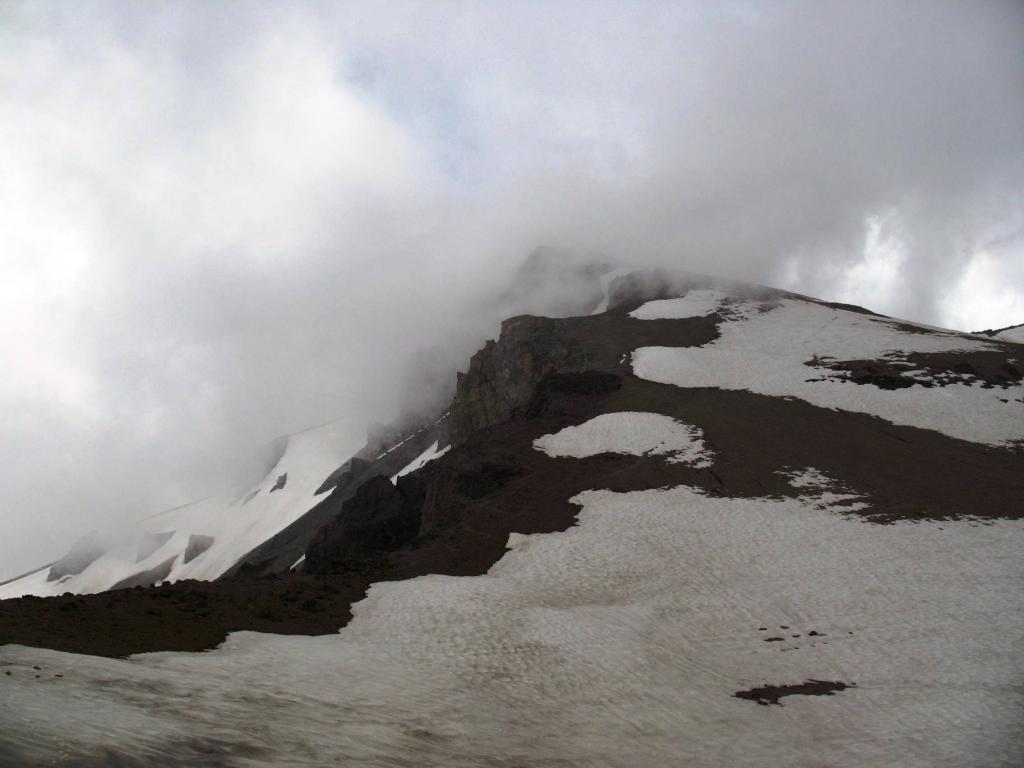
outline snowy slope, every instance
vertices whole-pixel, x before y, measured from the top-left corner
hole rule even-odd
[[[154,653],[118,660],[12,646],[0,646],[0,665],[6,672],[2,749],[31,766],[101,758],[126,765],[616,767],[651,766],[939,767],[1024,765],[1020,713],[1024,707],[1024,523],[1017,509],[987,509],[983,520],[962,509],[942,520],[925,509],[883,525],[862,514],[886,498],[852,486],[867,479],[828,451],[828,464],[791,463],[772,453],[790,433],[778,429],[754,449],[768,457],[765,474],[744,485],[737,467],[753,463],[722,435],[737,433],[736,418],[693,423],[655,411],[655,401],[614,401],[656,389],[665,398],[708,404],[686,388],[741,390],[818,405],[799,407],[811,430],[851,418],[879,444],[839,440],[843,456],[858,450],[873,474],[889,443],[969,460],[951,462],[969,489],[983,482],[1004,483],[1000,503],[1015,503],[1018,451],[998,447],[1024,437],[1021,384],[984,387],[974,380],[909,368],[903,374],[934,385],[888,390],[842,378],[835,361],[905,361],[913,354],[1006,352],[1004,346],[792,298],[758,301],[702,290],[645,303],[621,323],[721,317],[720,337],[700,347],[645,346],[630,350],[607,392],[565,390],[548,415],[518,417],[480,431],[495,447],[471,442],[440,450],[436,441],[396,473],[393,479],[433,461],[428,498],[451,486],[480,460],[534,467],[507,486],[513,518],[527,517],[552,475],[587,479],[574,497],[579,524],[554,533],[508,536],[508,549],[484,576],[431,575],[375,582],[338,634],[314,637],[237,633],[208,654]],[[472,541],[503,508],[486,501],[504,492],[488,485],[483,496],[455,498],[473,513],[442,533]],[[790,695],[763,707],[752,690],[824,685],[832,695]],[[824,409],[847,410],[930,431],[915,433]],[[913,495],[905,462],[891,494]],[[265,480],[271,486],[281,473],[295,471],[283,461]],[[419,558],[431,542],[419,540],[411,550]],[[760,430],[757,412],[741,411]]]
[[[720,338],[702,347],[646,347],[635,350],[632,359],[634,373],[642,378],[683,387],[714,387],[745,390],[767,395],[796,397],[816,405],[872,414],[900,424],[936,430],[953,437],[996,445],[1024,439],[1024,384],[992,389],[966,381],[927,388],[921,385],[892,391],[839,379],[824,365],[809,365],[814,359],[840,361],[887,359],[899,361],[912,353],[970,352],[996,348],[988,342],[952,333],[922,333],[895,321],[790,298],[773,303],[741,302],[725,303],[726,296],[717,297],[727,316],[720,328]],[[708,312],[710,293],[702,290],[676,300],[648,302],[632,314],[642,318],[690,317]],[[928,382],[927,373],[910,370],[906,375]]]
[[[995,338],[1020,344],[1024,344],[1024,325],[1020,325],[1018,326],[1006,329],[995,334]]]
[[[0,650],[0,661],[21,681],[40,665],[48,680],[9,687],[7,738],[22,754],[44,757],[55,742],[76,755],[101,751],[117,733],[117,755],[174,755],[187,764],[194,744],[245,756],[244,765],[595,766],[893,766],[1020,765],[1024,744],[1010,737],[1022,705],[1023,659],[1013,646],[1024,634],[1024,591],[1006,586],[1024,584],[1024,524],[1018,521],[987,525],[927,523],[874,526],[842,515],[846,498],[820,489],[798,500],[711,498],[683,487],[630,493],[584,492],[579,526],[560,534],[512,537],[512,551],[484,577],[431,577],[375,585],[340,635],[312,638],[237,633],[219,650],[204,654],[149,654],[122,661],[9,646]],[[761,684],[802,683],[810,679],[842,682],[852,686],[828,698],[783,698],[781,706],[759,706],[733,694]]]
[[[113,545],[79,574],[48,582],[49,567],[0,586],[0,600],[30,594],[45,596],[69,592],[85,594],[107,590],[123,580],[170,562],[165,580],[196,579],[213,579],[224,573],[241,557],[304,514],[318,501],[315,492],[327,476],[359,447],[350,424],[334,422],[289,437],[283,455],[260,483],[243,493],[213,497],[138,521],[131,530],[119,532]],[[162,545],[137,562],[151,536],[163,537],[170,534]],[[206,549],[185,563],[190,541],[195,549],[205,541],[198,537],[208,537],[213,540]],[[283,487],[273,490],[285,475]]]
[[[439,441],[435,441],[422,453],[415,458],[398,472],[391,476],[390,481],[395,482],[399,477],[418,470],[429,462],[442,456],[451,448],[449,446],[439,449]]]

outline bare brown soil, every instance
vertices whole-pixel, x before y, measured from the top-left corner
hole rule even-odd
[[[852,687],[856,687],[856,683],[848,683],[810,679],[804,683],[772,686],[768,685],[734,693],[734,697],[754,701],[762,705],[781,705],[780,699],[787,696],[797,695],[816,696],[832,696],[836,692],[845,690]]]

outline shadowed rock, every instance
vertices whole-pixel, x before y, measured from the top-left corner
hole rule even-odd
[[[345,502],[339,515],[316,533],[306,552],[305,571],[312,573],[338,573],[360,568],[367,558],[395,550],[415,538],[420,528],[420,510],[423,503],[425,488],[423,482],[413,476],[402,476],[394,486],[385,476],[378,475],[365,482],[352,498]]]

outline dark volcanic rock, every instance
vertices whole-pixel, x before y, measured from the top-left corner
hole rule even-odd
[[[314,495],[319,495],[328,491],[338,488],[344,489],[355,478],[365,471],[369,466],[368,462],[357,457],[353,457],[331,473],[317,489]]]
[[[471,470],[460,473],[456,479],[457,488],[461,494],[472,499],[480,499],[498,490],[523,472],[522,468],[510,463],[502,462],[482,462],[479,466]]]
[[[247,630],[288,634],[331,634],[350,619],[349,605],[365,596],[366,580],[289,574],[264,578],[229,578],[211,582],[187,580],[155,587],[120,589],[96,594],[0,600],[0,644],[12,643],[114,657],[159,650],[200,651],[213,648],[223,642],[229,632]],[[0,748],[0,766],[15,766],[21,763],[4,763]],[[314,610],[302,609],[303,604],[314,604]]]
[[[861,385],[872,385],[882,389],[891,390],[915,386],[930,387],[965,383],[991,387],[1007,388],[1021,382],[1022,376],[1020,368],[1008,360],[1006,354],[999,350],[979,350],[970,352],[956,351],[951,352],[895,354],[876,360],[837,360],[817,358],[808,361],[806,365],[824,367],[837,372],[842,379]]]
[[[77,575],[105,553],[106,548],[95,534],[89,534],[75,543],[66,555],[52,565],[46,581],[55,581],[67,575]]]
[[[853,683],[849,683],[811,679],[804,683],[774,686],[768,685],[743,691],[736,692],[733,697],[754,701],[762,705],[781,705],[779,700],[786,696],[798,695],[815,696],[832,696],[836,692],[857,686]]]
[[[461,445],[477,430],[506,420],[523,417],[538,383],[549,374],[624,371],[629,353],[641,346],[699,346],[717,338],[718,315],[672,320],[639,320],[627,317],[635,302],[598,315],[558,319],[524,316],[504,321],[498,341],[489,342],[472,357],[468,372],[458,375],[457,391],[450,415],[450,433],[453,446]]]
[[[386,477],[378,475],[365,482],[352,498],[343,504],[340,515],[317,532],[306,551],[305,572],[321,574],[349,571],[361,567],[367,558],[397,549],[417,536],[420,525],[420,510],[424,497],[423,483],[413,478],[400,477],[398,486],[393,485]]]
[[[240,559],[225,575],[230,576],[243,574],[254,576],[287,572],[306,551],[313,538],[321,527],[335,520],[342,510],[343,504],[351,498],[363,483],[378,475],[391,476],[400,471],[434,442],[444,445],[448,443],[447,419],[443,417],[417,431],[371,462],[355,456],[333,472],[315,493],[319,495],[326,490],[332,491],[297,520]]]

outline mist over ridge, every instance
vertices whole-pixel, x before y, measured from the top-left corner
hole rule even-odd
[[[168,5],[146,10],[117,2],[80,6],[9,4],[0,14],[0,240],[2,355],[12,363],[0,390],[3,423],[0,580],[56,556],[85,531],[198,498],[246,471],[273,438],[333,419],[347,420],[357,443],[369,422],[392,418],[401,401],[439,386],[509,312],[524,311],[538,287],[502,302],[517,268],[539,244],[570,259],[596,254],[622,265],[682,269],[763,283],[964,331],[1024,322],[1024,154],[1024,9],[1017,3],[794,3],[768,7],[746,3],[478,5],[266,3],[204,8]]]

